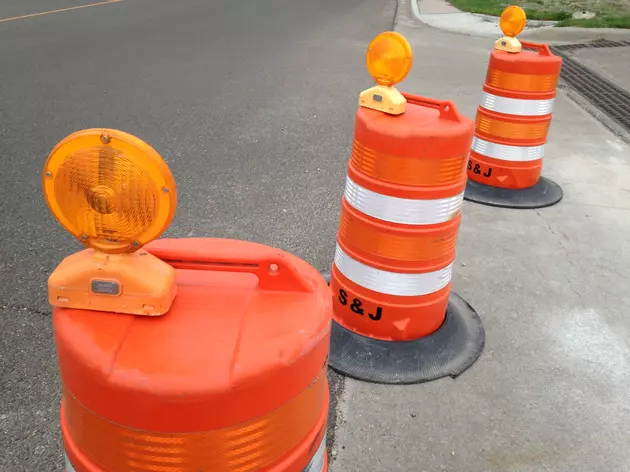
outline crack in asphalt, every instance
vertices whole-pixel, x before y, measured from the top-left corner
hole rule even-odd
[[[32,308],[22,305],[2,305],[2,310],[26,311],[32,314],[50,317],[53,313],[50,311],[45,311]]]

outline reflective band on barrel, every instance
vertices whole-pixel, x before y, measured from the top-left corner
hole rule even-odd
[[[282,405],[258,417],[223,428],[205,431],[179,432],[160,432],[139,430],[118,424],[96,414],[84,406],[68,391],[64,389],[63,400],[64,416],[67,428],[68,441],[74,442],[76,448],[104,471],[130,471],[139,472],[204,470],[215,472],[252,472],[267,468],[288,452],[299,446],[319,422],[326,404],[328,386],[325,367],[314,380],[299,393]]]
[[[494,69],[490,69],[487,74],[486,80],[486,84],[499,89],[527,92],[551,92],[556,90],[559,77],[559,73],[555,74],[535,75],[531,74],[525,74],[506,72]]]
[[[459,214],[463,198],[463,193],[448,198],[428,200],[414,200],[389,196],[377,193],[362,187],[348,177],[346,182],[345,195],[346,201],[353,207],[366,215],[385,221],[396,223],[412,225],[426,225],[442,223],[450,220]]]
[[[308,465],[304,468],[303,472],[324,472],[325,461],[326,445],[326,436],[325,434],[315,454],[312,458]],[[66,454],[65,459],[65,472],[76,472]]]
[[[492,158],[509,161],[517,161],[521,162],[538,160],[543,158],[544,154],[544,145],[534,146],[517,146],[498,144],[487,141],[475,136],[472,143],[472,151],[480,155]]]
[[[401,228],[394,228],[389,224],[376,224],[372,221],[343,201],[337,240],[346,247],[352,247],[357,253],[366,254],[389,259],[393,261],[404,261],[411,262],[432,261],[443,258],[448,254],[455,251],[459,221],[459,216],[449,222],[443,223],[441,228],[430,231],[408,231],[407,227]]]
[[[534,123],[518,121],[519,122],[508,121],[498,118],[493,118],[501,116],[493,114],[492,117],[486,115],[481,110],[477,113],[476,122],[476,131],[492,136],[509,139],[528,140],[545,140],[551,120],[546,118],[540,119],[544,121]]]
[[[481,101],[480,106],[488,110],[500,113],[521,116],[540,116],[550,114],[552,111],[554,99],[538,100],[518,99],[499,96],[484,92]]]
[[[351,281],[367,289],[388,295],[405,296],[420,296],[433,293],[445,287],[451,281],[452,264],[440,270],[434,272],[410,274],[389,272],[368,266],[354,259],[347,254],[337,244],[334,263],[338,270]]]
[[[438,158],[428,157],[423,154],[424,149],[417,149],[414,157],[385,153],[380,150],[372,149],[355,138],[352,149],[351,164],[355,169],[377,180],[406,185],[429,186],[439,186],[455,184],[463,178],[467,153],[448,157]]]
[[[302,472],[324,472],[325,461],[326,447],[326,434],[325,434],[315,454],[309,463]]]

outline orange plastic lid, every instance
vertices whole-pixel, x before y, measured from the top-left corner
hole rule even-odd
[[[88,409],[107,420],[137,429],[168,432],[202,431],[226,427],[261,416],[283,405],[311,385],[321,372],[327,360],[330,330],[331,302],[330,290],[318,272],[305,262],[287,253],[254,243],[213,239],[162,239],[149,244],[145,249],[177,268],[178,294],[170,311],[162,317],[153,318],[55,308],[53,322],[64,389]]]
[[[532,48],[530,49],[523,49],[520,53],[516,54],[498,50],[493,50],[490,56],[489,69],[496,69],[505,72],[539,75],[553,74],[559,75],[562,65],[562,58],[553,54],[547,45],[542,44],[530,43],[521,41],[523,48]]]
[[[473,122],[459,113],[453,103],[446,101],[440,101],[407,94],[403,94],[407,100],[407,106],[404,114],[393,116],[362,107],[357,110],[355,125],[355,141],[370,151],[414,159],[433,159],[446,158],[464,155],[468,152],[472,140]]]

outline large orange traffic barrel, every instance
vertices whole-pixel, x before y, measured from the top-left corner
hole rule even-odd
[[[396,70],[410,68],[411,52],[407,41],[397,33],[388,32],[377,36],[368,49],[368,68],[372,55],[377,64],[398,79],[381,85],[379,71],[371,70],[379,85],[363,93],[356,116],[353,146],[342,203],[335,257],[330,276],[330,283],[333,294],[333,320],[330,367],[354,378],[385,383],[415,383],[461,373],[477,359],[483,349],[484,333],[480,319],[469,305],[451,291],[451,279],[466,179],[465,168],[473,135],[473,122],[459,113],[452,102],[400,94],[392,85],[406,75]]]
[[[62,384],[61,427],[66,456],[66,472],[321,472],[327,470],[325,443],[329,396],[326,372],[329,343],[331,308],[330,289],[319,273],[304,261],[279,250],[249,242],[204,238],[151,240],[168,225],[174,211],[176,185],[157,153],[125,133],[91,130],[62,142],[48,160],[44,180],[46,197],[57,218],[89,248],[65,259],[49,278],[49,298],[54,307],[53,324]]]
[[[554,182],[541,176],[545,144],[552,118],[552,110],[563,59],[552,54],[547,45],[518,41],[515,37],[525,24],[525,13],[518,6],[507,7],[501,18],[501,27],[507,35],[496,42],[495,50],[491,53],[481,101],[477,111],[475,132],[470,158],[467,165],[468,184],[465,195],[465,199],[484,204],[512,208],[538,208],[553,205],[563,197],[562,189]]]

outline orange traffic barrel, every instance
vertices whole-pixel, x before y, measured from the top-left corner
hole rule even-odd
[[[563,59],[552,54],[547,45],[524,42],[512,38],[519,46],[517,52],[496,49],[491,54],[481,100],[477,111],[474,136],[471,153],[467,165],[468,184],[465,195],[465,199],[484,204],[514,208],[538,208],[553,205],[563,197],[562,189],[554,182],[541,176],[545,144],[552,118],[552,110]]]
[[[43,172],[44,196],[55,218],[87,248],[64,259],[48,278],[48,298],[53,308],[53,326],[63,391],[60,419],[68,472],[321,472],[327,469],[325,442],[329,396],[326,372],[330,337],[332,304],[328,284],[314,268],[288,253],[255,243],[216,239],[180,239],[152,241],[167,228],[176,212],[176,182],[162,157],[145,142],[120,130],[94,129],[77,132],[62,140],[51,152]]]
[[[330,288],[315,269],[292,255],[255,243],[218,239],[162,239],[145,246],[147,251],[175,269],[178,294],[168,312],[160,317],[148,317],[55,307],[53,319],[63,390],[61,422],[68,472],[197,472],[202,470],[217,472],[319,472],[327,470],[325,443],[329,394],[326,374],[330,327]]]
[[[460,114],[453,103],[400,93],[393,85],[404,79],[412,65],[412,48],[403,36],[395,32],[383,32],[369,44],[366,58],[367,66],[377,85],[361,93],[355,121],[354,140],[341,207],[341,213],[335,254],[329,278],[333,299],[333,319],[329,365],[343,374],[362,380],[383,383],[418,383],[446,376],[457,376],[473,364],[484,349],[485,334],[481,321],[470,305],[451,291],[451,279],[466,179],[465,167],[469,154],[474,128],[472,121]]]
[[[396,116],[363,106],[357,110],[353,145],[342,203],[336,250],[329,281],[333,294],[333,321],[330,362],[332,368],[354,378],[383,383],[415,383],[461,373],[477,359],[483,349],[484,333],[480,319],[469,305],[451,291],[451,279],[466,179],[465,169],[474,129],[472,121],[460,114],[453,103],[404,94],[406,110]]]

